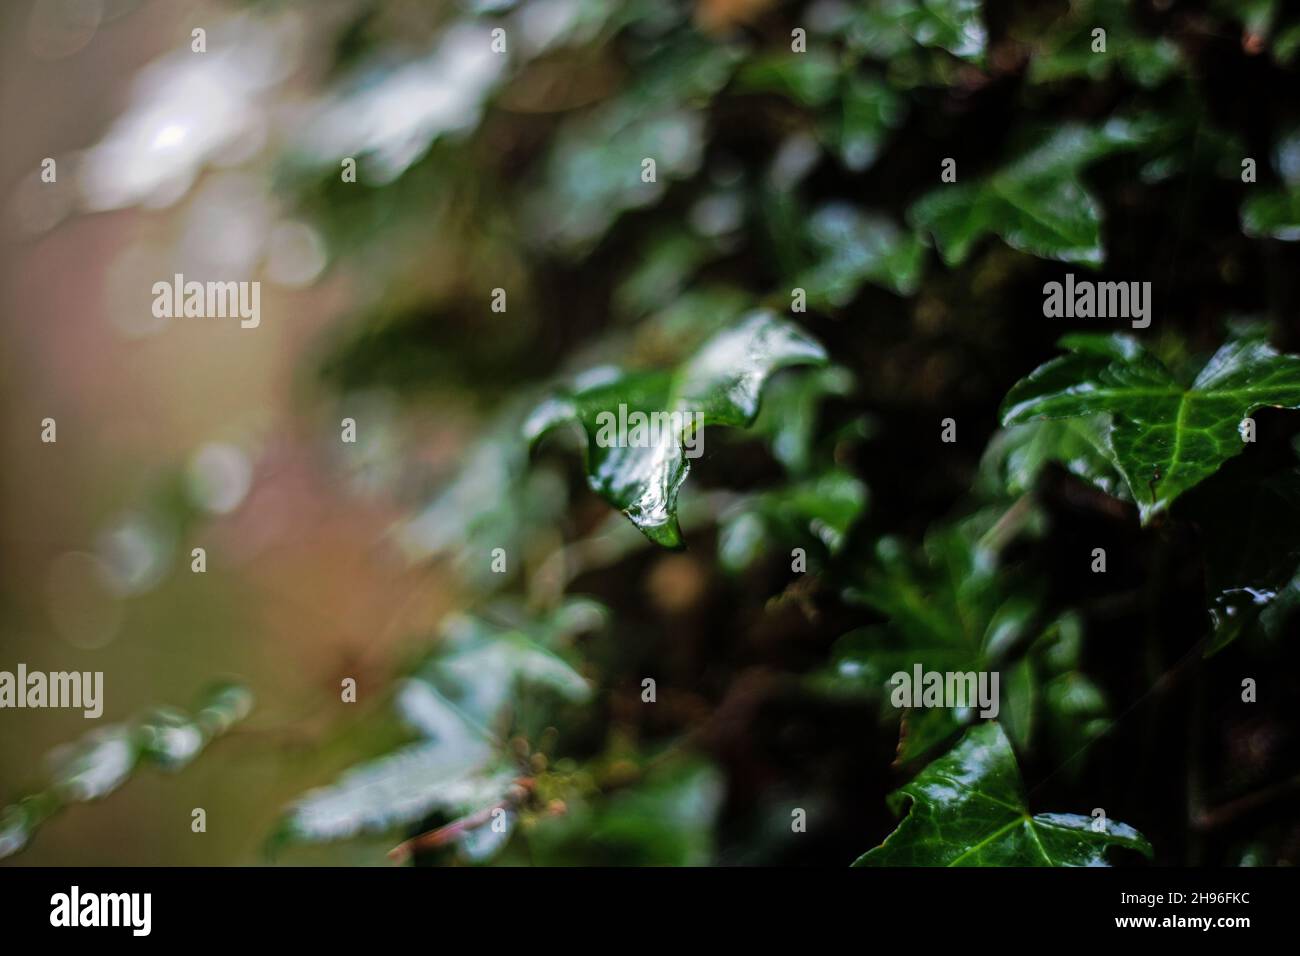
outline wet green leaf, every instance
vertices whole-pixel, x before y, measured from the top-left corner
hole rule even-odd
[[[1102,821],[1076,814],[1047,813],[1029,814],[1019,770],[1009,741],[998,723],[985,723],[970,729],[952,751],[930,764],[890,798],[895,813],[910,803],[909,813],[882,845],[867,852],[854,863],[859,866],[1108,866],[1107,851],[1114,846],[1151,855],[1151,845],[1132,827],[1106,819],[1100,828],[1094,828]]]
[[[1105,259],[1101,238],[1102,208],[1078,176],[1083,166],[1116,151],[1137,145],[1145,134],[1144,127],[1117,120],[1095,129],[1074,125],[1062,126],[1034,149],[988,177],[971,181],[964,180],[959,166],[957,183],[945,184],[922,197],[909,209],[908,218],[915,228],[932,236],[944,261],[951,267],[964,262],[979,239],[994,233],[1013,248],[1043,258],[1097,266]]]
[[[911,556],[896,538],[884,538],[877,544],[875,560],[864,574],[861,584],[847,595],[852,601],[866,605],[889,618],[888,624],[868,627],[846,642],[837,655],[841,672],[857,675],[883,687],[891,674],[920,662],[928,670],[953,671],[978,670],[999,653],[1020,640],[1036,609],[1037,601],[1016,591],[1012,575],[972,540],[969,530],[943,527],[927,537],[922,556]]]
[[[1107,439],[1112,453],[1145,522],[1168,507],[1178,496],[1216,471],[1224,461],[1242,452],[1241,421],[1262,406],[1300,407],[1300,357],[1280,354],[1263,341],[1252,337],[1229,340],[1203,367],[1189,386],[1182,384],[1130,335],[1073,335],[1061,340],[1070,353],[1044,364],[1012,388],[1003,404],[1002,423],[1009,426],[1036,419],[1057,419],[1108,414],[1112,420]]]
[[[999,674],[996,718],[1019,746],[1028,746],[1047,732],[1045,748],[1063,763],[1069,761],[1104,728],[1105,700],[1079,668],[1082,629],[1077,617],[1068,613],[1047,617],[1036,588],[1028,584],[1019,569],[1003,565],[982,543],[984,530],[1003,509],[997,508],[978,520],[932,531],[920,556],[911,556],[891,537],[879,542],[875,561],[864,574],[862,586],[848,591],[846,599],[867,605],[889,620],[844,634],[834,648],[834,670],[823,685],[840,693],[857,688],[878,699],[885,721],[900,720],[897,762],[904,765],[929,753],[979,717],[982,706],[976,699],[963,707],[893,708],[891,676],[901,672],[913,677],[917,665],[925,672]]]
[[[672,547],[682,544],[676,516],[676,496],[691,467],[686,442],[699,449],[703,434],[699,425],[749,426],[758,412],[760,396],[768,376],[782,367],[825,363],[825,354],[820,346],[794,325],[766,311],[757,311],[709,339],[694,356],[673,370],[629,373],[600,368],[582,377],[572,386],[538,408],[524,430],[533,441],[557,426],[577,422],[587,440],[586,467],[590,487],[611,504],[621,509],[654,543]]]
[[[541,642],[554,640],[563,631],[551,616],[517,627],[497,624],[471,615],[455,615],[445,624],[442,637],[436,649],[414,674],[478,727],[492,727],[521,684],[548,688],[569,701],[582,702],[591,695],[590,685],[564,658]],[[598,627],[603,621],[603,609],[591,602],[574,601],[558,614],[569,614],[579,607],[590,609],[591,619],[574,618],[587,627]]]

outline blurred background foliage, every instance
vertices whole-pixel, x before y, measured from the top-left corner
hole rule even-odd
[[[1064,274],[1152,282],[1156,316],[1143,341],[1173,369],[1196,368],[1243,318],[1289,352],[1299,350],[1300,18],[1283,2],[877,0],[514,1],[35,2],[5,8],[3,74],[10,254],[4,273],[3,665],[105,670],[109,719],[191,697],[213,675],[239,674],[257,704],[180,777],[135,777],[111,798],[51,818],[16,863],[218,863],[849,864],[894,827],[886,797],[954,744],[973,713],[891,709],[882,682],[897,668],[1001,670],[1002,715],[1033,809],[1107,813],[1143,833],[1161,864],[1281,864],[1300,857],[1295,590],[1295,415],[1261,411],[1259,443],[1145,529],[1089,418],[998,427],[1002,397],[1071,331],[1112,331],[1042,316],[1042,286]],[[593,374],[641,384],[690,363],[760,308],[792,321],[823,356],[812,366],[766,368],[762,403],[749,427],[712,427],[676,502],[684,550],[662,550],[588,487],[580,438],[563,432],[529,447],[524,425],[541,402]],[[264,280],[263,325],[256,331],[150,318],[148,288],[174,274]],[[65,714],[4,714],[0,800],[43,792],[42,753],[83,729]],[[1272,599],[1261,613],[1227,613],[1239,584],[1268,580]],[[56,415],[60,443],[34,452],[35,421]],[[32,803],[14,803],[0,836],[28,825]],[[1241,678],[1262,680],[1258,704],[1240,705]],[[191,576],[187,555],[206,546],[211,570]],[[58,185],[38,182],[42,157],[58,158]],[[208,808],[209,833],[189,833],[193,806]],[[1110,556],[1105,576],[1087,572],[1093,547]],[[342,417],[357,420],[357,444],[337,440]],[[192,28],[207,29],[207,53],[190,52]],[[939,182],[943,159],[956,159],[957,183]],[[1256,159],[1258,182],[1242,182],[1241,158]],[[358,703],[339,702],[347,677],[358,681]]]

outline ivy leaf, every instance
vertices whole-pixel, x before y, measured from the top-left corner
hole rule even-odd
[[[837,642],[828,688],[842,692],[860,689],[880,698],[882,714],[891,721],[900,712],[887,705],[896,686],[890,679],[899,672],[912,675],[917,664],[926,672],[999,673],[997,719],[1019,747],[1044,738],[1043,748],[1068,764],[1105,726],[1106,704],[1098,688],[1079,670],[1082,624],[1068,612],[1045,621],[1041,599],[1012,567],[1002,565],[984,544],[985,533],[1005,510],[995,507],[958,526],[937,528],[927,536],[923,554],[916,558],[904,552],[892,538],[883,539],[861,585],[845,596],[889,617],[887,622],[850,631]],[[922,757],[979,718],[980,702],[973,700],[964,707],[924,707],[902,710],[896,763],[902,765]]]
[[[696,424],[748,426],[756,419],[763,384],[773,372],[789,366],[826,363],[823,348],[794,325],[760,309],[709,339],[694,356],[674,370],[628,373],[601,368],[582,377],[575,385],[537,408],[524,430],[532,441],[561,424],[578,423],[587,441],[586,468],[590,487],[611,504],[621,509],[652,542],[672,548],[683,543],[676,516],[678,491],[691,466],[683,443],[701,441]],[[633,412],[649,417],[657,412],[666,427],[636,429]],[[626,436],[616,434],[620,422],[628,422]]]
[[[908,218],[915,228],[932,236],[946,264],[953,267],[965,261],[977,241],[989,234],[999,235],[1010,247],[1039,257],[1095,266],[1104,260],[1100,231],[1102,216],[1101,205],[1078,177],[1083,166],[1116,151],[1137,145],[1147,132],[1136,124],[1115,120],[1098,129],[1066,124],[1030,152],[990,176],[974,181],[945,184],[925,195],[910,208]]]
[[[910,801],[911,809],[895,831],[882,844],[857,859],[856,866],[1108,866],[1106,851],[1113,846],[1152,855],[1148,840],[1131,827],[1107,819],[1099,831],[1092,817],[1074,814],[1042,813],[1031,815],[1027,807],[1019,770],[1009,741],[998,723],[984,723],[968,731],[953,750],[927,766],[918,776],[891,796],[891,807],[897,812]]]
[[[916,664],[928,672],[986,672],[998,669],[1008,650],[1023,644],[1038,616],[1039,602],[1032,594],[1019,592],[1008,568],[1001,568],[973,540],[975,528],[945,528],[929,534],[920,560],[906,553],[895,539],[885,538],[877,545],[876,560],[863,577],[862,586],[848,593],[848,599],[867,605],[890,619],[885,623],[852,631],[840,639],[835,649],[835,673],[838,678],[881,693],[883,701],[889,701],[890,677],[899,672],[911,675]],[[973,719],[978,706],[973,700],[969,707],[923,709],[905,712],[898,761],[903,764],[924,754]]]
[[[443,636],[433,654],[417,668],[415,676],[478,727],[489,728],[496,722],[521,683],[549,689],[568,701],[583,702],[591,695],[590,685],[566,660],[542,643],[556,634],[600,626],[605,610],[592,602],[573,601],[561,608],[556,617],[528,623],[526,627],[503,627],[471,615],[454,615],[444,627]]]
[[[1242,452],[1239,424],[1255,409],[1265,406],[1300,408],[1300,357],[1280,354],[1259,338],[1249,337],[1229,341],[1214,354],[1188,386],[1181,384],[1169,370],[1129,335],[1069,335],[1060,342],[1071,353],[1044,364],[1012,388],[1003,404],[1002,425],[1012,425],[1036,419],[1059,419],[1108,413],[1111,421],[1107,442],[1145,523],[1168,507],[1178,496],[1216,471],[1224,461]]]

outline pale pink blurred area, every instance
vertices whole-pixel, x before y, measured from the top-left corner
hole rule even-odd
[[[125,0],[77,3],[21,0],[0,7],[0,186],[5,196],[0,284],[0,666],[104,671],[105,715],[96,723],[69,711],[0,711],[0,805],[40,782],[43,757],[55,745],[160,703],[188,707],[208,680],[235,675],[250,684],[257,704],[245,723],[179,775],[145,767],[119,792],[56,817],[10,865],[254,863],[282,805],[335,769],[317,753],[331,728],[380,700],[403,644],[430,632],[452,600],[439,569],[410,565],[389,535],[399,513],[393,482],[367,479],[366,443],[340,444],[338,397],[320,394],[310,360],[324,329],[351,305],[355,292],[313,225],[296,218],[270,190],[262,142],[276,130],[266,88],[292,89],[299,72],[311,70],[307,24],[295,15],[250,26],[239,5]],[[260,326],[242,329],[238,318],[156,318],[151,287],[181,271],[189,278],[261,281]],[[252,38],[224,68],[210,45],[210,73],[185,79],[191,90],[224,89],[225,102],[204,101],[189,120],[168,119],[178,101],[158,63],[185,63],[195,25]],[[435,465],[457,451],[446,430],[429,423],[361,418],[360,430],[397,429],[416,460]],[[361,700],[345,705],[338,690],[343,677],[357,678]],[[208,833],[190,832],[191,808],[207,809]],[[39,181],[44,157],[57,159],[57,182]],[[193,547],[206,549],[206,572],[191,571]],[[40,440],[46,417],[57,422],[57,442]],[[190,150],[162,161],[154,151]]]

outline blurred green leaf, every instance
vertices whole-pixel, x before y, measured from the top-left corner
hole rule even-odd
[[[739,51],[730,47],[699,43],[674,45],[645,65],[642,82],[629,92],[561,128],[547,160],[541,184],[529,195],[527,215],[541,235],[571,253],[581,253],[595,244],[623,212],[657,203],[671,181],[694,176],[702,160],[705,143],[705,115],[696,107],[723,87],[739,59]],[[655,182],[642,182],[643,159],[655,160]]]
[[[745,496],[722,516],[719,540],[719,559],[724,569],[734,573],[742,571],[769,550],[778,549],[788,555],[792,546],[815,547],[827,555],[839,552],[850,527],[866,507],[867,491],[862,483],[845,471],[834,469],[817,476],[772,490]]]
[[[1283,181],[1282,186],[1274,188],[1251,186],[1249,195],[1242,205],[1241,216],[1243,230],[1249,237],[1270,238],[1291,242],[1300,240],[1300,131],[1292,131],[1280,139],[1274,151],[1274,164]]]
[[[564,816],[540,821],[528,840],[534,863],[545,866],[582,865],[626,866],[703,866],[711,862],[713,854],[713,828],[724,797],[724,782],[719,771],[697,760],[677,761],[657,769],[629,790],[612,794],[605,800],[571,806]]]
[[[1027,76],[1031,83],[1047,83],[1079,78],[1098,83],[1118,69],[1142,87],[1155,87],[1173,75],[1181,66],[1179,48],[1169,37],[1145,35],[1135,21],[1132,6],[1123,0],[1075,0],[1061,17],[1045,26],[1038,24],[1019,32],[1018,37],[1034,49]],[[1094,52],[1093,30],[1105,30],[1106,52]]]
[[[746,61],[736,74],[734,88],[739,92],[770,92],[783,95],[807,107],[822,106],[833,96],[838,85],[842,69],[836,58],[824,50],[810,50],[803,53],[766,54]]]
[[[923,46],[942,49],[955,56],[978,65],[983,63],[988,39],[981,15],[981,6],[978,0],[883,0],[855,9],[848,36],[852,48],[881,59],[889,59],[899,56],[911,41]]]
[[[49,756],[48,782],[44,790],[26,796],[0,813],[0,859],[24,848],[42,823],[71,804],[101,799],[121,787],[140,765],[151,764],[165,770],[177,770],[188,764],[214,739],[248,714],[252,706],[251,692],[239,683],[220,683],[201,695],[194,717],[174,708],[159,708],[128,723],[100,727],[79,740],[56,748]]]
[[[873,78],[852,75],[845,78],[837,111],[823,110],[822,137],[827,140],[847,170],[863,173],[874,164],[892,130],[901,125],[908,111],[908,103],[891,87]]]
[[[853,376],[844,368],[837,365],[802,371],[797,374],[784,373],[774,376],[765,388],[765,400],[751,428],[752,433],[765,438],[775,456],[792,475],[807,475],[812,469],[816,428],[820,408],[828,398],[848,396],[854,386]]]
[[[990,176],[970,182],[962,179],[958,168],[958,182],[942,185],[915,202],[907,215],[914,227],[932,236],[943,259],[951,267],[966,261],[976,242],[988,234],[998,234],[1010,247],[1039,257],[1096,266],[1105,259],[1101,239],[1102,206],[1078,177],[1083,167],[1114,152],[1136,146],[1149,131],[1143,126],[1116,120],[1094,130],[1076,125],[1063,125],[1032,150]]]
[[[503,722],[524,686],[546,688],[572,703],[589,700],[592,688],[557,651],[576,633],[603,626],[606,611],[595,602],[573,598],[545,615],[526,615],[513,622],[494,621],[481,616],[455,615],[445,623],[437,646],[399,686],[394,705],[406,723],[424,739],[348,770],[333,784],[308,792],[285,812],[275,839],[280,842],[310,842],[345,839],[368,833],[383,833],[421,820],[437,811],[454,817],[493,808],[502,803],[521,775],[504,740],[511,726]],[[476,856],[482,858],[500,847],[475,844]]]
[[[1263,189],[1251,194],[1242,205],[1241,218],[1243,231],[1249,236],[1256,238],[1268,238],[1291,242],[1300,241],[1300,188],[1282,189]]]
[[[795,280],[797,285],[806,289],[810,302],[816,305],[844,306],[852,300],[864,283],[873,282],[904,296],[912,295],[918,288],[924,256],[924,246],[913,232],[903,230],[885,216],[861,212],[847,203],[835,202],[823,206],[812,215],[808,225],[808,240],[813,249],[816,265]]]
[[[464,755],[440,743],[415,743],[345,772],[335,784],[308,792],[287,811],[279,837],[293,841],[321,841],[345,839],[367,833],[383,833],[417,821],[438,810],[456,816],[497,804],[504,798],[518,774],[510,769],[492,769],[490,748]]]
[[[464,579],[482,593],[510,584],[520,562],[509,562],[505,573],[494,573],[491,550],[498,547],[513,555],[525,554],[534,536],[557,521],[568,501],[567,491],[560,476],[545,467],[530,468],[527,445],[519,437],[521,416],[511,408],[487,423],[483,437],[464,452],[462,466],[424,507],[395,526],[393,536],[409,558],[419,560],[449,556]]]

